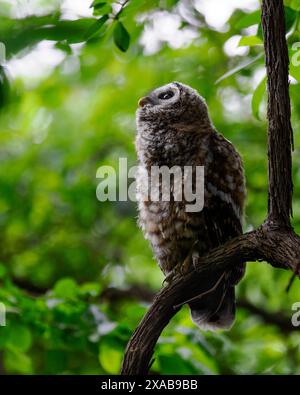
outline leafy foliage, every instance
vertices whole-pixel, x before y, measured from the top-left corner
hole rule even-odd
[[[114,29],[114,41],[116,45],[121,51],[126,52],[129,47],[130,39],[130,37],[127,31],[121,22],[117,22],[117,23]]]
[[[174,0],[149,1],[129,0],[122,6],[115,1],[95,1],[91,5],[89,17],[78,16],[73,20],[67,19],[63,9],[57,9],[57,2],[37,2],[35,7],[18,15],[9,2],[1,1],[1,39],[6,45],[8,65],[0,70],[0,154],[1,158],[0,177],[0,261],[0,300],[7,308],[6,327],[0,327],[1,370],[7,373],[82,373],[118,373],[126,342],[148,306],[146,302],[129,298],[110,298],[104,294],[107,288],[158,290],[163,278],[152,257],[150,249],[136,225],[136,208],[133,202],[98,202],[95,193],[97,185],[96,172],[100,165],[110,165],[118,169],[118,157],[127,157],[129,166],[137,162],[134,150],[135,114],[137,100],[151,89],[173,80],[178,80],[193,86],[206,98],[212,118],[218,130],[234,143],[244,158],[248,191],[245,224],[245,231],[258,225],[264,220],[267,202],[267,184],[265,85],[259,9],[250,13],[237,8],[227,21],[227,29],[214,29],[192,3],[183,12],[179,2]],[[300,333],[296,330],[285,333],[266,318],[240,306],[235,326],[229,332],[209,333],[200,332],[190,321],[188,309],[184,308],[167,327],[159,341],[152,370],[161,374],[220,373],[299,373],[299,349]],[[284,293],[290,274],[262,264],[248,264],[246,277],[238,288],[238,299],[270,313],[290,319],[292,303],[300,300],[300,286],[296,281],[289,294]],[[291,64],[291,91],[295,137],[294,172],[294,227],[300,232],[300,203],[299,118],[300,110],[299,83],[299,66]],[[14,62],[26,62],[26,57],[36,53],[45,42],[61,59],[56,66],[41,74],[31,66],[29,77],[14,76]],[[291,58],[296,52],[292,45],[299,40],[299,0],[286,1],[289,51]],[[155,19],[168,17],[176,20],[174,38],[155,34]],[[243,45],[243,55],[226,51],[229,40],[238,35],[237,45]]]

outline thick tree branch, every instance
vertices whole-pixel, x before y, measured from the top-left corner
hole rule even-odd
[[[127,346],[122,367],[122,374],[147,374],[155,345],[162,331],[169,321],[181,309],[173,307],[180,305],[190,298],[207,291],[203,286],[207,270],[224,269],[242,262],[263,260],[275,267],[290,269],[299,276],[300,258],[300,237],[293,232],[290,223],[290,218],[292,207],[291,151],[292,143],[292,130],[290,120],[291,115],[288,85],[288,54],[285,36],[284,9],[282,0],[262,0],[262,21],[268,83],[268,156],[269,162],[268,181],[268,217],[264,224],[256,230],[231,240],[227,243],[211,251],[199,260],[193,271],[187,275],[177,278],[161,290],[156,296],[152,305],[133,334]]]
[[[290,119],[291,114],[289,92],[289,76],[288,72],[289,66],[288,50],[285,35],[285,23],[283,1],[273,0],[264,0],[262,7],[262,23],[264,38],[265,57],[268,80],[268,118],[269,122],[268,133],[268,161],[269,181],[268,204],[268,221],[278,224],[280,226],[290,226],[290,216],[292,212],[292,195],[293,189],[291,171],[292,166],[291,151],[291,147],[293,144],[293,134]]]

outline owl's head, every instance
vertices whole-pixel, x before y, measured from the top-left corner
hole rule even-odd
[[[167,122],[186,122],[184,123],[200,122],[207,123],[209,120],[207,106],[204,99],[200,96],[196,90],[188,86],[178,82],[173,82],[156,89],[151,92],[146,96],[140,99],[138,104],[139,108],[137,112],[137,120],[141,122],[145,121],[148,122],[160,121]]]

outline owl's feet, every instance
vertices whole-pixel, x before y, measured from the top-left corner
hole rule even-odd
[[[173,282],[175,278],[183,276],[190,272],[196,265],[199,259],[199,253],[196,248],[198,242],[195,242],[190,252],[183,262],[176,265],[173,269],[166,277],[163,282],[163,284],[166,283],[171,283]]]
[[[173,282],[175,278],[183,276],[190,272],[193,266],[193,260],[191,259],[191,255],[188,255],[186,259],[181,263],[177,264],[173,269],[165,278],[163,282],[163,284],[166,283],[171,283]]]
[[[163,286],[165,283],[170,284],[174,281],[174,279],[180,276],[181,274],[181,264],[182,263],[178,264],[168,273],[163,281]]]
[[[199,261],[200,255],[198,251],[194,251],[192,254],[192,265],[195,270],[197,265],[197,264]]]

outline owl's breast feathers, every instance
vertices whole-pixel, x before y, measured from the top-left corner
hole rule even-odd
[[[138,188],[144,182],[143,178],[148,176],[152,165],[167,166],[171,167],[175,165],[186,166],[204,166],[204,181],[205,185],[203,210],[199,212],[186,212],[185,208],[187,202],[183,201],[145,201],[142,196],[138,193],[139,214],[139,222],[144,232],[146,238],[150,241],[156,257],[162,270],[166,274],[172,270],[175,266],[186,258],[193,244],[197,240],[200,253],[204,253],[242,232],[242,219],[245,196],[245,186],[242,160],[232,144],[210,127],[197,134],[182,130],[165,131],[163,135],[157,131],[153,139],[143,140],[140,135],[139,150],[140,167],[146,169],[146,173],[142,171],[138,172],[137,181]]]

